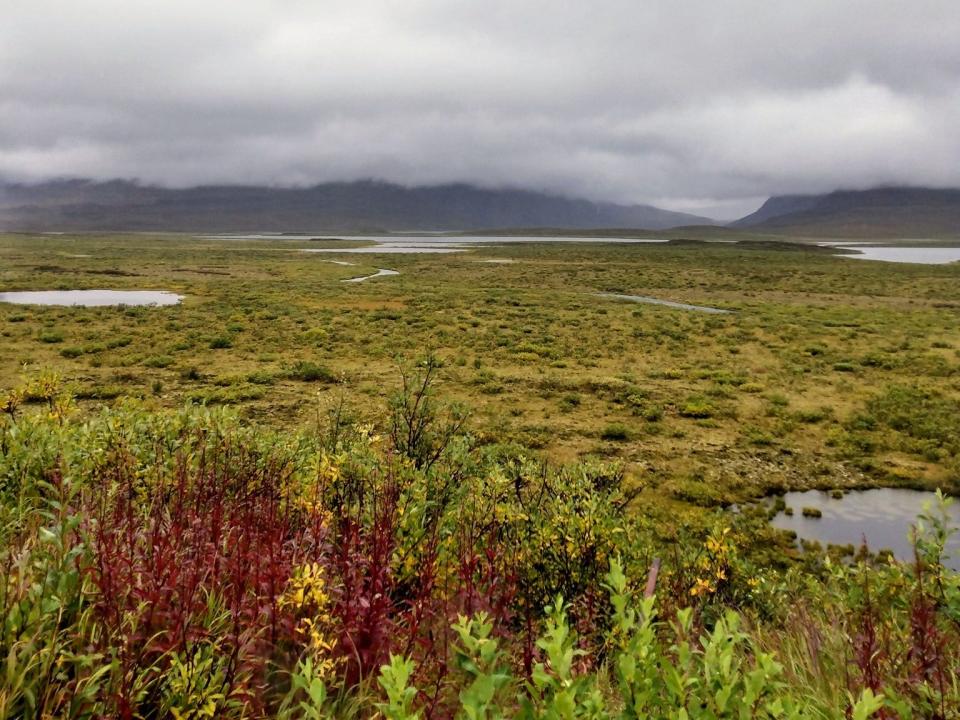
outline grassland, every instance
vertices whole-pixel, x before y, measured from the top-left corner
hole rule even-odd
[[[298,248],[325,246],[320,242],[215,240],[173,235],[3,236],[0,240],[0,289],[100,288],[173,290],[186,298],[176,307],[77,308],[0,305],[0,387],[10,387],[43,369],[56,369],[86,406],[134,395],[168,407],[188,402],[238,405],[243,415],[274,426],[310,425],[321,407],[344,399],[358,416],[376,418],[399,379],[398,364],[434,353],[444,360],[442,393],[471,409],[470,429],[483,441],[515,444],[562,462],[591,454],[622,459],[631,478],[659,496],[700,506],[731,502],[777,489],[887,484],[957,489],[960,417],[960,267],[907,265],[852,261],[818,248],[773,244],[730,244],[675,241],[669,244],[505,244],[457,254],[383,255],[301,253]],[[598,298],[596,292],[637,294],[733,310],[729,315],[710,315]],[[397,269],[401,275],[360,283],[340,282],[382,267]]]

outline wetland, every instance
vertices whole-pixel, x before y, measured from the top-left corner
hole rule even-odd
[[[9,387],[44,368],[56,370],[87,405],[133,396],[170,408],[185,402],[235,406],[242,415],[272,424],[310,425],[318,404],[344,395],[359,416],[373,415],[397,377],[398,361],[433,353],[443,359],[442,390],[471,410],[471,431],[483,443],[509,443],[561,463],[591,456],[618,459],[655,507],[688,513],[777,491],[873,485],[957,490],[960,373],[960,266],[852,262],[826,248],[785,243],[713,243],[689,241],[549,241],[543,238],[439,238],[432,236],[314,240],[323,257],[302,251],[303,236],[77,235],[36,236],[0,235],[0,292],[15,293],[43,288],[70,288],[63,305],[80,296],[100,299],[93,307],[0,304],[0,385]],[[469,252],[396,254],[369,241],[410,245],[463,245]],[[323,369],[304,382],[293,369],[305,362]],[[166,288],[141,296],[157,307],[136,307],[145,286]],[[391,270],[378,269],[378,249],[390,258]],[[107,273],[112,278],[107,297],[96,281]],[[370,262],[351,252],[355,244],[370,252]]]

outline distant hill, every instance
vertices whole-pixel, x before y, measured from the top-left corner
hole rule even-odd
[[[198,232],[265,231],[279,232],[421,230],[467,230],[472,228],[551,227],[570,229],[598,227],[660,229],[681,225],[712,223],[710,219],[644,205],[622,205],[593,202],[518,189],[485,189],[465,184],[453,184],[410,188],[378,181],[328,183],[305,188],[286,188],[251,186],[204,186],[173,190],[121,180],[98,182],[84,180],[64,180],[32,185],[0,184],[0,230],[67,231],[158,230]]]
[[[960,238],[960,189],[945,189],[885,187],[859,191],[838,191],[822,195],[789,195],[772,197],[757,211],[730,224],[731,227],[761,232],[819,237],[932,238]]]

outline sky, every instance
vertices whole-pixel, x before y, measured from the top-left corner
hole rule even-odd
[[[729,219],[747,213],[772,194],[817,192],[889,184],[960,186],[960,11],[955,0],[650,0],[272,0],[0,0],[0,180],[28,182],[60,177],[125,178],[176,187],[205,183],[303,185],[326,181],[377,178],[409,185],[466,181],[488,187],[524,187],[603,201],[647,203]]]

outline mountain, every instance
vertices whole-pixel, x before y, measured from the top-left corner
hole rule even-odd
[[[730,224],[730,227],[773,233],[819,237],[950,238],[960,237],[960,189],[944,189],[892,187],[855,191],[842,190],[820,195],[788,195],[771,197],[755,212]]]
[[[290,232],[294,231],[463,230],[482,228],[553,227],[571,229],[600,227],[660,229],[680,225],[712,223],[710,219],[644,205],[621,205],[595,202],[518,189],[485,189],[465,184],[407,187],[376,181],[336,182],[301,188],[250,186],[201,186],[175,190],[125,181],[61,180],[32,185],[0,184],[0,229],[40,231],[110,231],[114,230],[216,232],[247,231]]]

